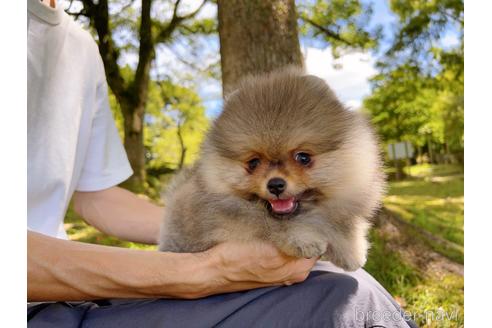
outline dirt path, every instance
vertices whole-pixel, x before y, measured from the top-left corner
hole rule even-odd
[[[434,276],[440,276],[451,273],[463,276],[464,272],[464,266],[451,260],[429,248],[425,243],[425,240],[431,240],[440,244],[444,247],[455,247],[455,245],[446,240],[435,236],[426,231],[407,222],[402,219],[396,214],[383,207],[381,212],[378,216],[375,223],[377,229],[386,236],[388,246],[402,255],[403,259],[416,267],[421,269],[423,273]]]

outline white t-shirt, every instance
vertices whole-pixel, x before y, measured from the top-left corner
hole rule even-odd
[[[28,229],[48,235],[61,238],[67,238],[63,225],[63,219],[69,202],[75,190],[82,191],[96,191],[111,187],[127,179],[133,173],[120,139],[109,107],[107,86],[102,61],[96,44],[89,33],[76,24],[63,10],[60,5],[55,9],[42,4],[39,0],[28,0],[27,57],[27,196],[28,215],[27,222]]]

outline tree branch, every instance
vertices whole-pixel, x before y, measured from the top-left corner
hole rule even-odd
[[[129,0],[129,3],[123,6],[120,10],[120,12],[122,12],[126,10],[127,9],[132,6],[135,1],[136,0]]]
[[[177,134],[180,145],[181,150],[180,159],[178,165],[178,169],[182,169],[183,167],[186,155],[187,149],[184,143],[184,139],[183,138],[181,129],[182,125],[180,121],[178,119],[177,126]]]
[[[155,40],[155,43],[163,43],[169,40],[173,32],[174,32],[181,22],[195,17],[198,13],[209,0],[204,0],[197,9],[186,15],[182,16],[177,15],[178,8],[181,0],[176,0],[173,11],[172,17],[168,24],[159,31]]]
[[[81,12],[71,12],[67,10],[66,9],[66,13],[74,18],[75,22],[76,21],[78,20],[80,16],[84,16],[85,17],[90,18],[90,15],[84,10],[79,11]]]
[[[91,0],[82,0],[84,8],[91,20],[91,25],[93,25],[97,32],[99,41],[98,43],[99,51],[103,61],[109,86],[120,104],[126,103],[122,101],[126,96],[125,82],[122,76],[117,62],[119,57],[119,54],[114,45],[109,24],[109,15],[108,0],[100,0],[97,5]],[[123,107],[122,110],[126,110]]]
[[[65,10],[68,11],[71,9],[71,8],[73,4],[74,0],[70,0],[69,7]]]
[[[78,12],[74,12],[70,11],[75,0],[70,0],[68,8],[64,11],[68,14],[73,17],[77,21],[80,16],[82,16],[90,18],[90,16],[87,11],[85,7]],[[78,1],[82,2],[84,1],[80,0]]]
[[[353,43],[343,38],[339,33],[332,31],[325,27],[317,23],[313,20],[309,18],[304,15],[300,15],[300,18],[305,22],[310,24],[311,25],[320,32],[324,34],[328,37],[344,43],[352,47]]]
[[[135,75],[135,78],[133,82],[133,89],[136,102],[138,108],[144,111],[144,106],[147,96],[150,65],[153,58],[154,47],[151,28],[152,28],[151,13],[152,0],[142,0],[141,21],[139,32],[140,43],[139,50],[139,58]]]
[[[179,17],[183,20],[186,20],[195,17],[198,13],[208,1],[209,0],[204,0],[196,10],[186,15]]]

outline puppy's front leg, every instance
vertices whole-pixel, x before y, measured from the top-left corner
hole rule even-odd
[[[289,229],[287,232],[281,233],[273,233],[271,236],[271,241],[284,253],[288,255],[300,258],[312,258],[320,256],[326,252],[328,244],[328,240],[327,236],[307,227],[297,227],[293,229]]]
[[[347,235],[339,233],[331,234],[329,244],[325,254],[324,253],[323,258],[328,260],[337,266],[347,271],[354,271],[364,266],[366,262],[369,245],[366,236],[369,225],[367,224],[359,224],[356,229],[352,231]]]

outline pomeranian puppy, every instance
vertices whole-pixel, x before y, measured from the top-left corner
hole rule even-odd
[[[200,158],[192,168],[182,171],[171,184],[165,196],[165,215],[161,230],[159,251],[184,252],[202,252],[221,242],[262,240],[271,242],[287,255],[308,258],[321,256],[347,271],[356,270],[365,264],[368,245],[366,235],[370,226],[370,219],[379,205],[384,188],[384,178],[377,141],[367,121],[359,113],[346,109],[323,80],[292,67],[263,75],[246,78],[233,93],[226,98],[222,114],[216,119],[203,144]]]

